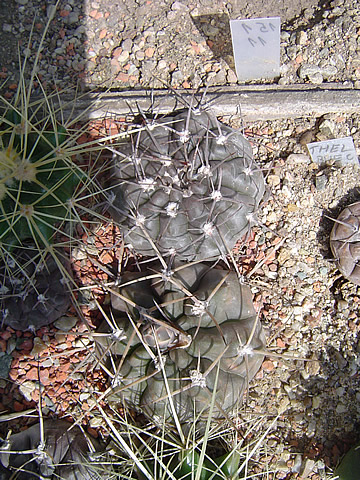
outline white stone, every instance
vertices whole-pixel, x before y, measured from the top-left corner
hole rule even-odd
[[[26,381],[20,385],[19,388],[20,391],[27,401],[32,401],[31,393],[37,388],[36,385],[37,384],[33,381]]]

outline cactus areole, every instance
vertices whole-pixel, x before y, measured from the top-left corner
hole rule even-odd
[[[125,273],[119,286],[112,293],[111,299],[115,321],[112,333],[107,322],[100,330],[109,333],[98,341],[102,359],[108,357],[108,371],[114,368],[114,375],[112,379],[112,391],[108,398],[109,402],[120,402],[124,400],[132,406],[139,409],[155,422],[173,423],[176,417],[183,423],[191,423],[196,417],[200,423],[207,420],[210,410],[213,419],[222,418],[240,405],[244,391],[261,366],[265,341],[263,330],[254,310],[251,291],[246,285],[241,284],[235,272],[212,268],[203,262],[189,265],[177,264],[173,270],[164,270],[161,265],[151,265],[147,272]]]
[[[191,260],[201,260],[226,255],[233,247],[238,239],[246,233],[255,221],[255,215],[265,190],[263,175],[254,161],[250,143],[237,131],[221,123],[206,111],[200,112],[189,108],[161,118],[147,118],[143,115],[141,124],[130,136],[129,142],[114,156],[112,174],[112,188],[109,198],[113,218],[121,223],[125,242],[132,245],[137,252],[151,257],[158,250],[163,256],[176,254],[177,258]]]

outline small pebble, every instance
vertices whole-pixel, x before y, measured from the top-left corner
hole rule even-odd
[[[313,472],[315,464],[315,461],[311,459],[305,459],[307,460],[303,461],[300,471],[300,477],[307,479],[312,472]]]
[[[232,83],[237,83],[238,80],[237,77],[236,73],[233,70],[229,69],[227,73],[227,82],[231,84]]]
[[[34,356],[40,354],[47,349],[49,345],[40,338],[39,337],[35,337],[33,341],[33,347],[30,353],[31,356]]]
[[[324,190],[326,187],[328,183],[328,179],[326,175],[322,174],[323,175],[318,175],[315,177],[315,181],[316,189],[320,191]]]
[[[72,329],[76,324],[78,320],[78,317],[64,316],[54,322],[54,326],[58,329],[62,331],[66,331],[66,332]]]
[[[37,388],[36,383],[37,382],[31,381],[30,380],[24,382],[18,387],[20,391],[27,401],[32,401],[32,394],[35,390]]]
[[[308,130],[301,135],[299,142],[301,145],[305,145],[314,141],[315,139],[315,131],[311,130]]]
[[[121,44],[121,46],[124,52],[125,51],[130,52],[133,46],[133,43],[131,39],[130,38],[126,38]]]
[[[335,124],[333,121],[329,120],[325,119],[327,120],[324,120],[320,123],[318,129],[319,127],[320,132],[328,138],[330,139],[334,138],[334,134]]]
[[[104,426],[104,418],[102,417],[92,417],[89,422],[89,425],[93,428],[98,428]]]
[[[304,31],[299,31],[297,34],[297,36],[296,41],[297,45],[304,45],[306,44],[308,40],[308,36],[306,32]]]
[[[270,186],[274,187],[280,184],[281,181],[279,176],[277,175],[269,175],[267,178],[267,182]]]

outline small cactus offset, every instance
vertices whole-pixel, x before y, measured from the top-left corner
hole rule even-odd
[[[264,334],[253,307],[251,290],[240,282],[235,272],[212,268],[203,263],[187,264],[176,263],[172,269],[160,264],[151,264],[146,272],[125,273],[121,279],[121,285],[112,290],[111,299],[114,321],[109,321],[100,329],[106,333],[99,341],[100,357],[108,372],[116,365],[112,380],[112,392],[108,397],[109,402],[118,402],[124,399],[131,405],[140,409],[153,420],[172,423],[175,416],[182,423],[191,422],[196,415],[206,421],[213,394],[216,398],[212,414],[213,419],[222,418],[237,407],[249,382],[261,366],[265,341]]]
[[[359,264],[360,258],[360,201],[345,208],[340,214],[336,220],[330,235],[330,246],[340,272],[349,280],[355,284],[360,285],[360,268]]]
[[[17,330],[24,330],[36,331],[42,326],[50,324],[66,313],[71,303],[71,297],[68,283],[72,277],[66,278],[66,272],[69,272],[69,261],[61,256],[59,252],[49,253],[43,256],[33,247],[24,247],[20,249],[16,249],[13,253],[6,256],[4,263],[0,265],[0,274],[2,278],[0,301],[2,316],[1,327],[5,324]],[[57,263],[56,259],[62,262],[61,268]]]
[[[139,127],[130,136],[130,141],[113,157],[112,188],[109,198],[113,218],[121,224],[125,242],[133,247],[140,255],[153,256],[159,252],[164,256],[176,253],[177,259],[200,260],[225,256],[256,221],[256,213],[265,190],[263,174],[254,161],[250,143],[237,131],[221,123],[209,113],[191,107],[160,118],[147,118],[143,113]]]

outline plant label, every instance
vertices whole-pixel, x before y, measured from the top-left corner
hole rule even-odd
[[[352,137],[343,137],[345,138],[334,139],[323,141],[315,142],[307,144],[308,151],[313,162],[320,165],[331,164],[342,166],[352,164],[358,164],[358,157],[354,145]]]
[[[239,81],[244,81],[265,78],[273,78],[280,75],[280,17],[272,17],[270,18],[249,19],[237,20],[230,20],[230,24],[236,72]]]

